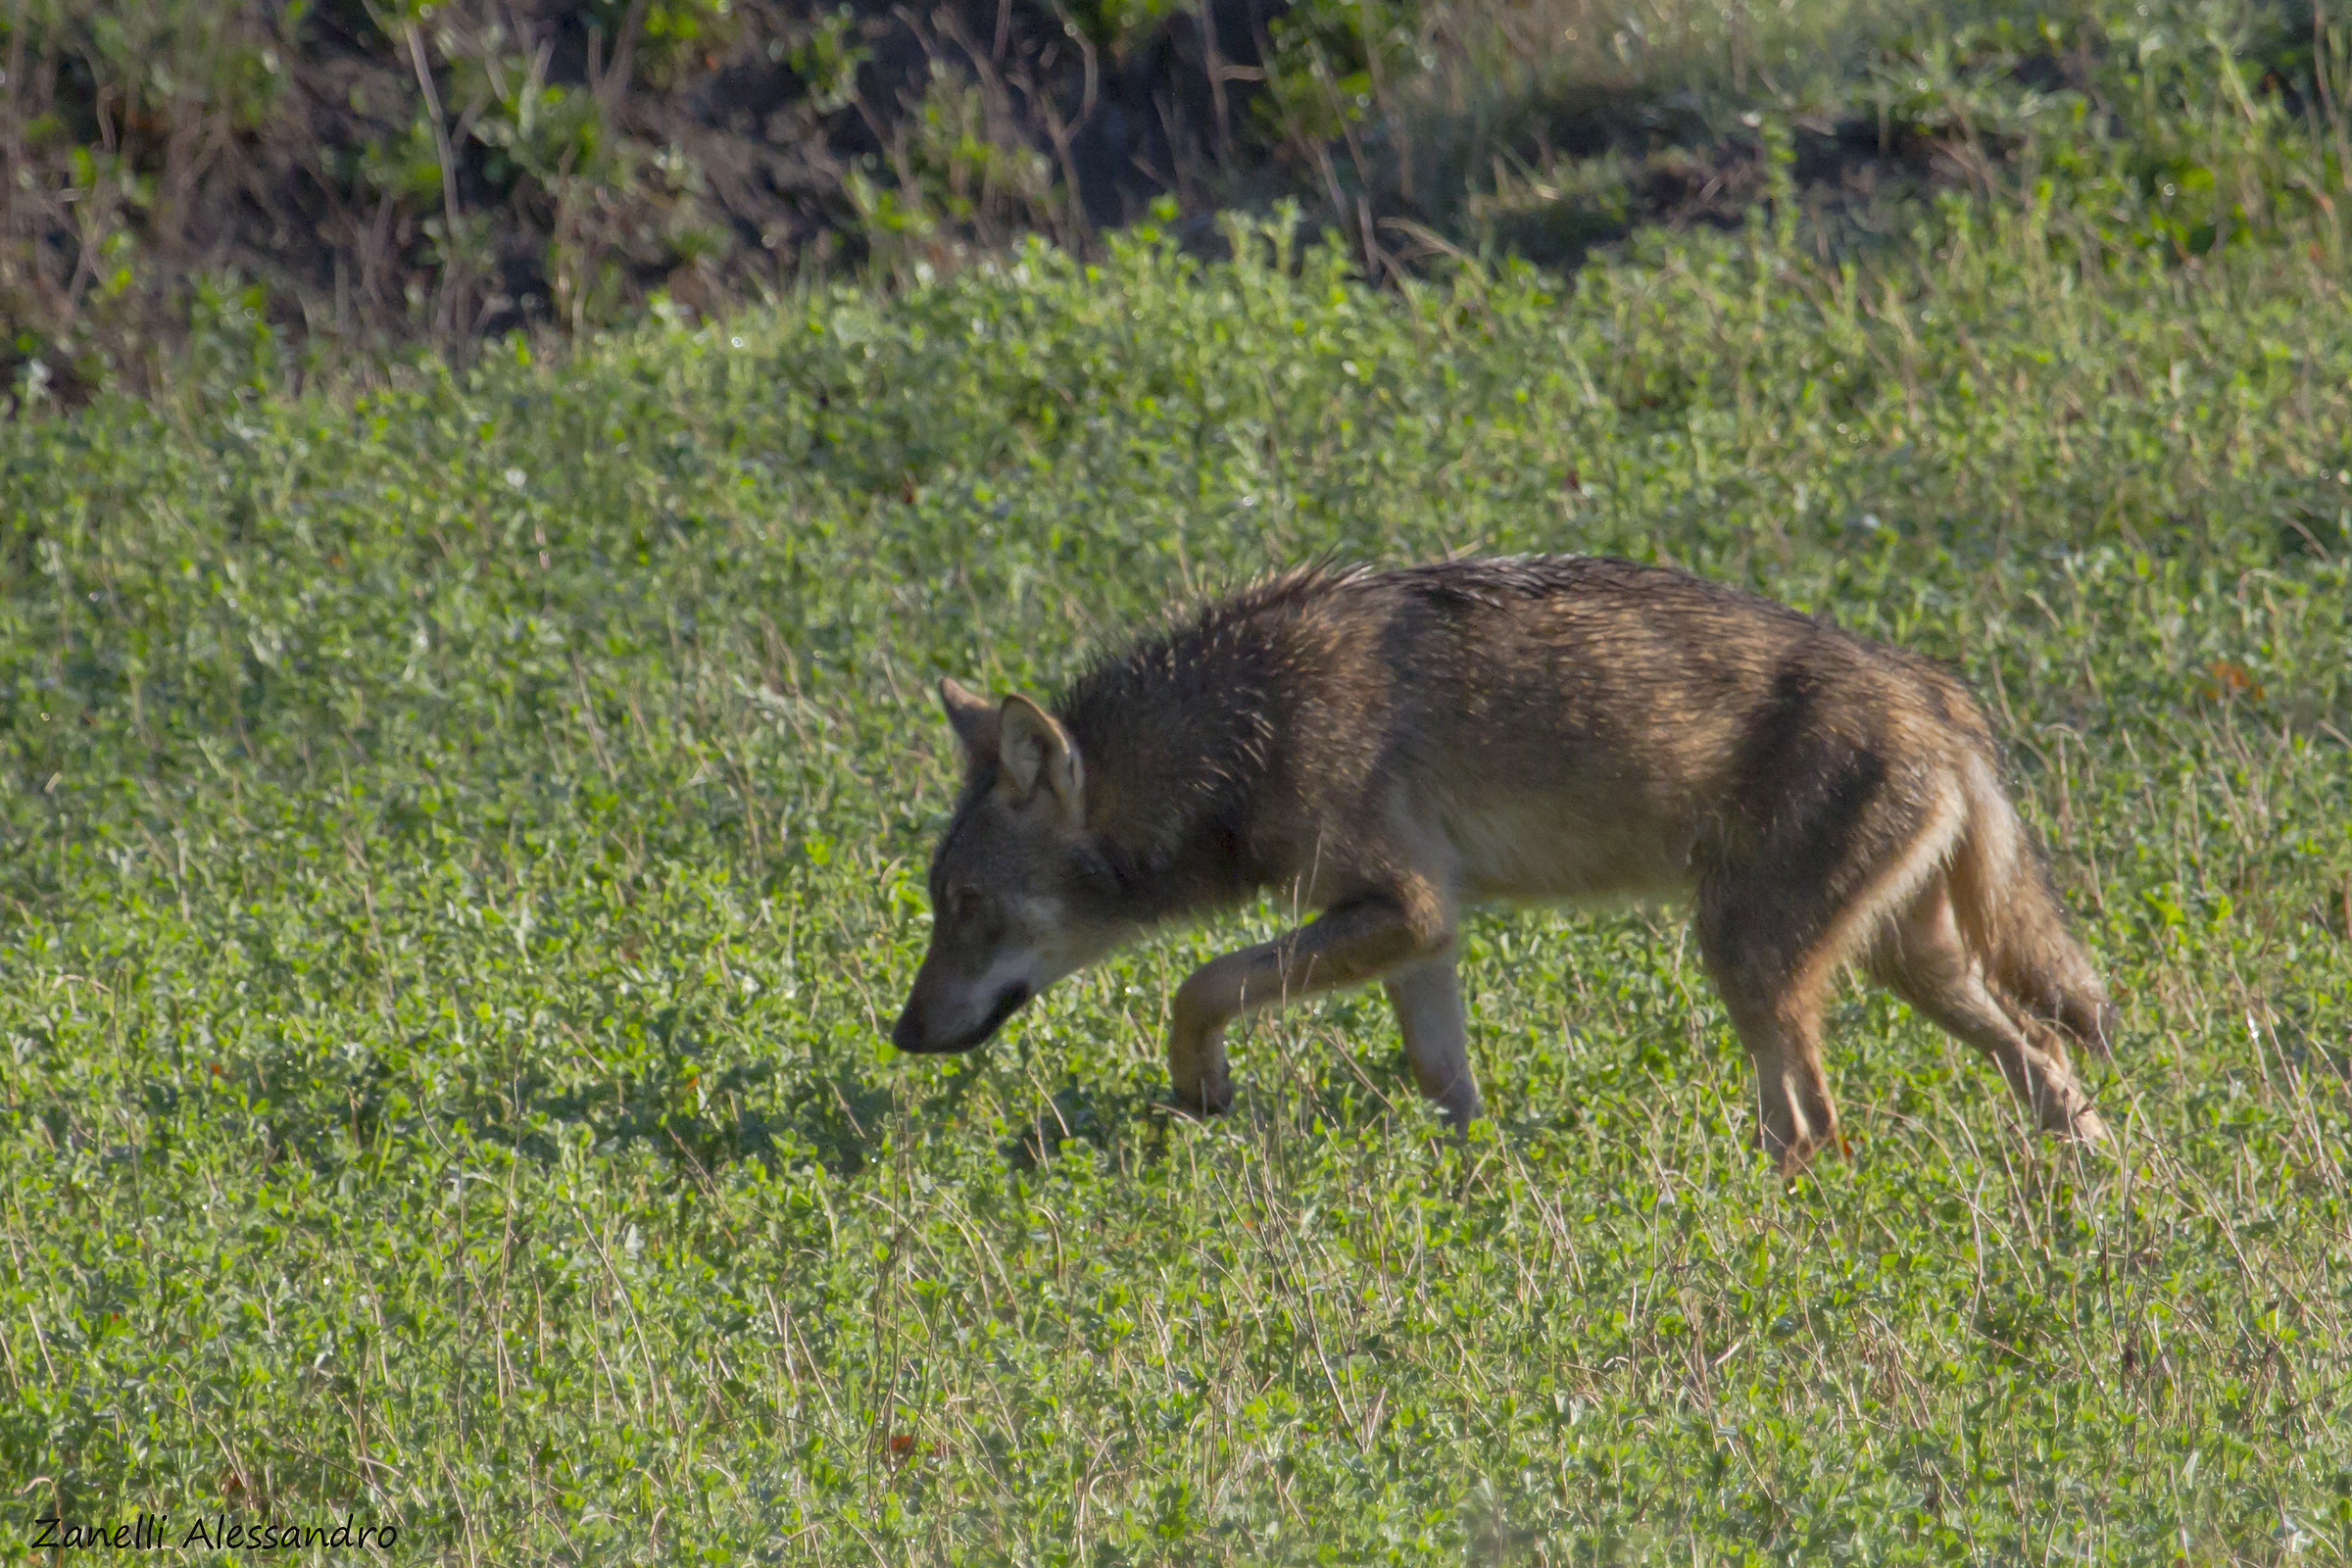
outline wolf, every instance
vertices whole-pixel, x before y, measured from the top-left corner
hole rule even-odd
[[[1481,1115],[1453,954],[1463,908],[1483,903],[1687,901],[1699,954],[1754,1067],[1757,1141],[1788,1175],[1839,1141],[1820,1053],[1825,999],[1840,971],[1854,966],[1992,1061],[2043,1130],[2092,1143],[2107,1133],[2069,1058],[2070,1044],[2105,1054],[2116,1016],[2096,971],[2070,934],[2041,860],[2002,787],[1991,726],[1960,681],[1933,662],[1763,599],[1672,569],[1600,557],[1465,558],[1399,568],[1319,565],[1272,577],[1093,664],[1050,710],[1019,694],[993,702],[949,679],[938,692],[963,756],[962,787],[929,868],[931,939],[892,1040],[906,1053],[970,1052],[1048,986],[1155,926],[1278,891],[1315,917],[1270,941],[1221,956],[1193,972],[1173,995],[1166,1045],[1174,1103],[1192,1113],[1223,1112],[1234,1096],[1222,1037],[1242,1013],[1377,980],[1386,988],[1418,1090],[1456,1127]]]

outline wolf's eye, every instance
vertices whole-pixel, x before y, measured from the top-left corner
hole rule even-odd
[[[946,897],[946,907],[951,918],[959,921],[966,921],[976,918],[980,913],[984,903],[978,890],[967,886],[948,890]]]

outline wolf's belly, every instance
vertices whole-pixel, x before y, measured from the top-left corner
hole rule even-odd
[[[1484,804],[1445,812],[1442,823],[1458,860],[1461,895],[1471,902],[1638,902],[1678,899],[1690,888],[1691,835],[1641,808],[1569,806],[1555,800]]]

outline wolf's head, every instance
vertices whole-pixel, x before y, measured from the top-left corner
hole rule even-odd
[[[1017,1009],[1054,981],[1094,960],[1127,933],[1103,912],[1108,872],[1084,824],[1084,766],[1074,742],[1056,721],[1029,699],[1015,695],[997,705],[948,679],[940,687],[941,700],[965,755],[966,773],[958,805],[928,872],[933,923],[930,946],[891,1038],[901,1051],[925,1054],[965,1052],[983,1044]]]

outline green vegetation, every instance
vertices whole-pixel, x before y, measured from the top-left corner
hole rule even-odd
[[[2132,136],[2069,97],[2041,103],[1972,193],[1904,201],[1842,252],[1788,191],[1724,231],[1643,232],[1569,281],[1509,265],[1375,290],[1344,248],[1290,252],[1287,226],[1238,227],[1235,261],[1208,265],[1144,229],[1086,264],[1037,245],[899,296],[818,291],[716,324],[653,326],[543,364],[508,345],[462,373],[422,368],[344,401],[279,390],[266,334],[211,338],[172,396],[0,428],[0,1559],[28,1560],[36,1513],[110,1524],[144,1511],[398,1524],[397,1559],[1020,1563],[1704,1560],[2338,1561],[2352,1554],[2352,356],[2341,157],[2325,120],[2294,121],[2213,50],[2146,90]],[[1992,1072],[1883,997],[1848,994],[1831,1053],[1853,1153],[1785,1190],[1745,1148],[1744,1064],[1671,915],[1485,914],[1467,937],[1474,1054],[1497,1121],[1457,1146],[1416,1105],[1377,1000],[1348,998],[1241,1030],[1237,1114],[1204,1127],[1157,1111],[1161,1008],[1188,963],[1281,919],[1278,907],[1160,939],[1054,993],[977,1058],[901,1059],[881,1038],[924,941],[921,864],[954,782],[936,674],[1040,689],[1172,602],[1317,551],[1394,560],[1466,548],[1619,551],[1748,584],[1953,662],[1986,695],[2068,900],[2128,1008],[2117,1060],[2093,1076],[2123,1150],[2093,1158],[2026,1136]]]

